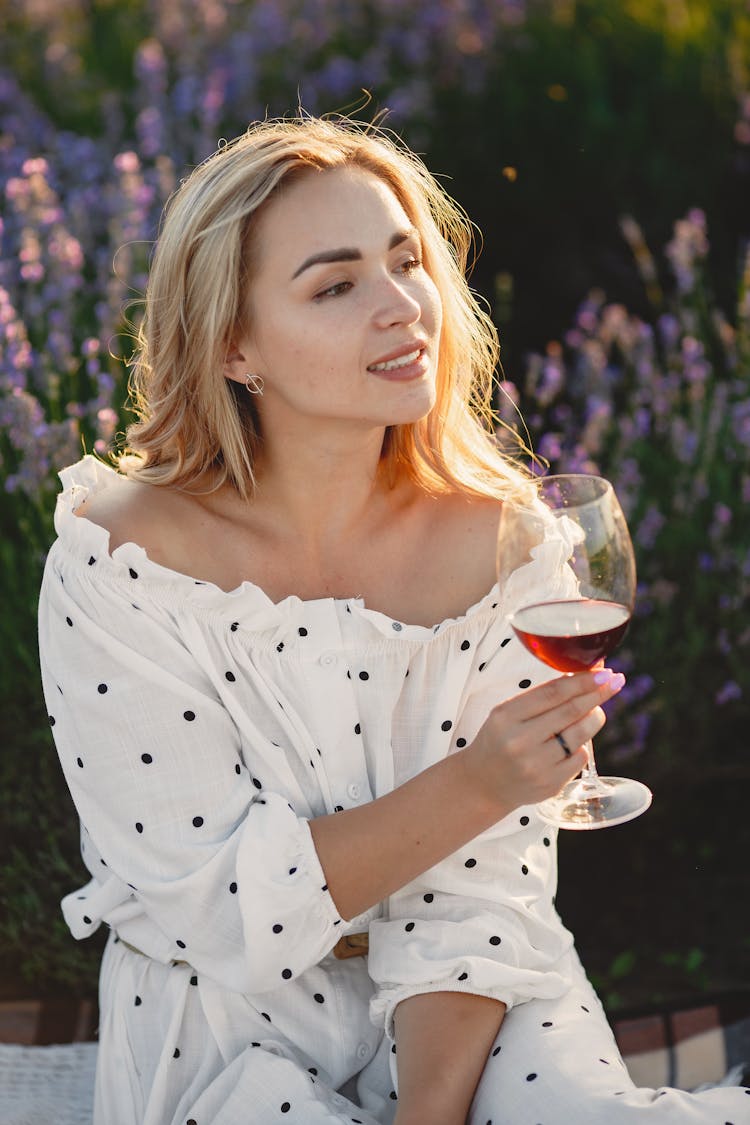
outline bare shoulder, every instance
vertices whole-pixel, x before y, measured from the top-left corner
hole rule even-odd
[[[478,498],[463,494],[452,494],[434,498],[429,532],[427,537],[436,587],[444,591],[449,604],[455,602],[452,608],[452,616],[483,598],[496,582],[495,566],[497,533],[501,507],[501,502],[490,498]]]
[[[442,506],[441,533],[445,537],[446,545],[452,548],[457,559],[467,566],[476,565],[485,570],[489,564],[493,574],[497,535],[502,502],[491,498],[476,497],[464,494],[454,494],[446,498]]]
[[[127,542],[133,542],[144,548],[150,556],[156,558],[163,553],[164,541],[175,521],[175,509],[180,503],[179,493],[130,479],[122,476],[88,497],[75,511],[76,516],[85,518],[107,530],[110,536],[110,551]]]

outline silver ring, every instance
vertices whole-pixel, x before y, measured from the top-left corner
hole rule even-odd
[[[560,745],[567,757],[573,753],[561,733],[554,733],[554,736]]]

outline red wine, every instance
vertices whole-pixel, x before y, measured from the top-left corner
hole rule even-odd
[[[618,603],[592,599],[540,602],[515,612],[512,621],[514,630],[527,649],[545,663],[562,672],[577,672],[590,669],[617,647],[626,632],[631,614],[627,607]]]

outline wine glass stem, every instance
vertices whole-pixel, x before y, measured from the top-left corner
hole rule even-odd
[[[590,739],[585,745],[585,749],[587,754],[587,765],[582,769],[579,782],[582,789],[592,789],[596,790],[600,788],[599,778],[595,763],[593,743]]]

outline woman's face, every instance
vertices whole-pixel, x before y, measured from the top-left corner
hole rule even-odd
[[[441,323],[441,304],[437,289],[422,265],[420,237],[389,185],[363,169],[350,168],[307,173],[282,192],[260,216],[255,243],[257,257],[249,294],[249,338],[237,341],[227,363],[226,375],[243,383],[248,372],[263,376],[264,392],[256,400],[265,434],[299,420],[308,428],[314,419],[371,428],[414,421],[424,416],[433,405]]]

